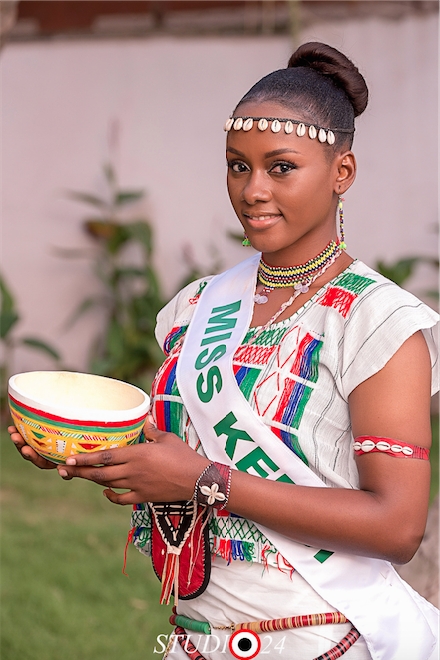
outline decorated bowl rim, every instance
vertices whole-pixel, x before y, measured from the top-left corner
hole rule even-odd
[[[15,374],[9,378],[8,387],[8,392],[9,398],[15,399],[19,405],[22,404],[32,409],[37,412],[46,413],[61,418],[74,421],[80,421],[95,422],[100,425],[106,425],[113,422],[133,422],[138,420],[147,415],[150,405],[150,396],[140,388],[124,381],[104,376],[83,372],[65,371],[36,370],[34,371],[24,372]],[[61,374],[66,373],[78,375],[92,376],[121,383],[139,392],[143,396],[144,401],[136,407],[120,410],[116,410],[96,408],[69,408],[65,406],[53,405],[47,403],[47,401],[26,395],[15,382],[18,377],[28,374],[29,373],[56,373]]]

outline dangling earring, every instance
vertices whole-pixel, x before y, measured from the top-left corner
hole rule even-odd
[[[346,200],[339,195],[338,198],[338,205],[339,223],[340,241],[339,245],[342,250],[346,249],[345,237],[344,226],[344,221],[343,202]]]
[[[245,232],[244,231],[244,236],[242,241],[242,245],[246,247],[251,246],[251,243]]]

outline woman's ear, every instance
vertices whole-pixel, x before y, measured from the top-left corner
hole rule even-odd
[[[336,158],[337,175],[335,181],[335,191],[338,195],[343,194],[348,190],[353,183],[356,177],[357,166],[355,157],[352,151],[347,151],[340,154]]]

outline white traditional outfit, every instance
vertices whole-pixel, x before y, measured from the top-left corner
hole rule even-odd
[[[222,275],[200,280],[184,288],[158,315],[156,336],[167,356],[152,386],[152,414],[159,429],[172,432],[208,458],[265,478],[333,488],[359,489],[348,403],[349,394],[361,383],[381,370],[407,339],[421,329],[430,352],[433,369],[432,393],[438,390],[438,370],[435,329],[438,315],[421,301],[357,260],[323,287],[292,316],[263,330],[249,327],[259,258],[258,254]],[[307,548],[230,512],[215,510],[208,524],[212,557],[211,577],[205,592],[191,600],[179,600],[178,613],[199,621],[208,621],[218,642],[210,644],[209,636],[191,634],[191,638],[206,660],[233,657],[224,650],[229,631],[217,629],[235,623],[296,616],[322,612],[343,612],[362,635],[345,653],[347,660],[426,660],[436,658],[435,633],[437,610],[404,584],[387,562],[329,552],[322,548]],[[350,623],[336,623],[261,634],[261,655],[311,660],[333,648],[352,627]],[[132,539],[141,551],[149,552],[151,521],[147,505],[137,505],[132,516]],[[178,643],[170,651],[169,658],[188,657]],[[213,347],[236,341],[226,348],[231,356],[228,368],[226,349],[213,354]],[[228,369],[241,393],[237,395],[227,377]],[[206,406],[190,393],[196,391],[209,402]],[[229,402],[218,389],[223,385],[229,392]],[[220,371],[207,376],[211,367],[218,366]],[[200,367],[191,368],[196,356]],[[233,436],[232,430],[241,429],[241,434]],[[209,439],[209,423],[214,430]]]

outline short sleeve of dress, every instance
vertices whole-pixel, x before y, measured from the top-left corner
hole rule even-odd
[[[357,269],[363,277],[368,277],[372,282],[357,299],[345,321],[343,336],[340,342],[341,368],[341,379],[344,398],[348,398],[349,394],[362,382],[381,370],[407,339],[418,331],[423,332],[430,353],[432,369],[432,395],[439,390],[438,352],[438,314],[416,297],[358,261]]]
[[[172,333],[174,328],[177,332],[183,327],[188,325],[193,313],[197,301],[206,285],[212,276],[209,276],[195,281],[186,286],[173,297],[171,301],[167,303],[157,315],[155,333],[156,339],[161,349],[168,353],[166,346],[167,337]]]

